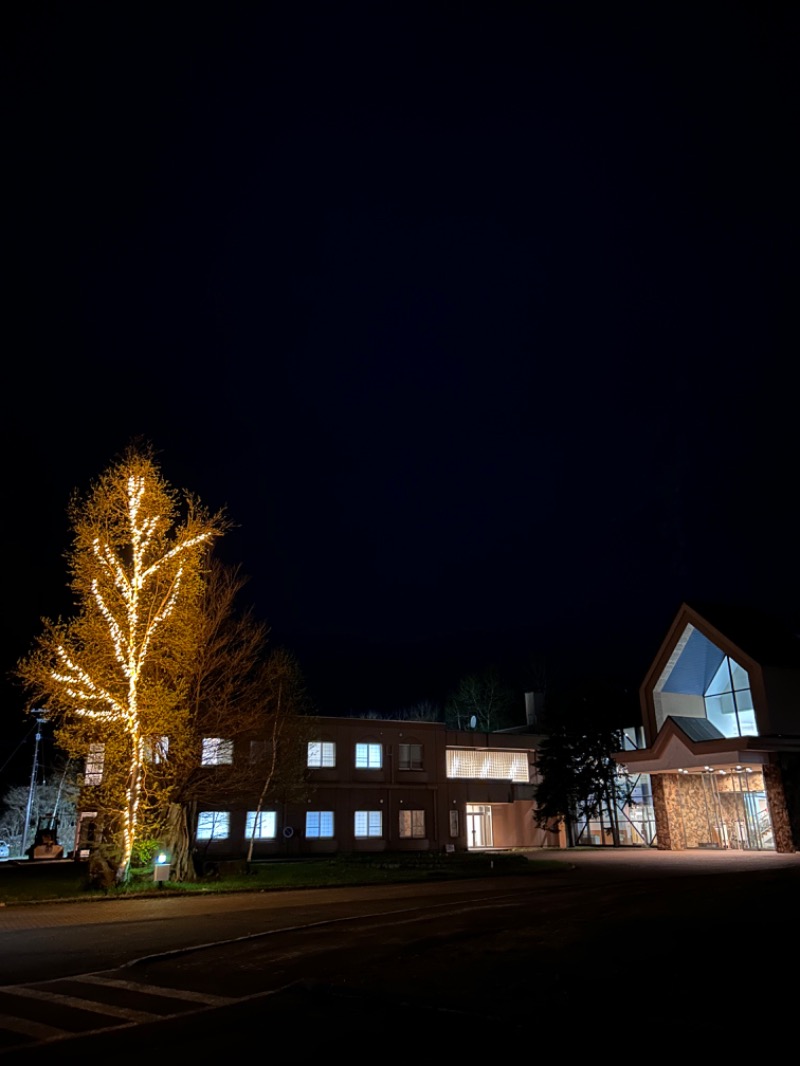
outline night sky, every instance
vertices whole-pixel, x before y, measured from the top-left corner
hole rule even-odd
[[[701,597],[792,613],[798,605],[797,526],[798,59],[800,8],[793,5],[669,5],[491,4],[77,5],[11,4],[2,35],[5,282],[3,308],[3,661],[9,671],[40,631],[39,619],[71,612],[64,555],[70,544],[66,507],[136,437],[153,443],[165,478],[236,521],[220,552],[250,575],[246,596],[279,644],[296,653],[320,712],[387,711],[446,697],[462,676],[494,666],[519,690],[605,673],[635,693],[682,601]],[[21,693],[4,683],[0,695],[10,754],[28,733]]]

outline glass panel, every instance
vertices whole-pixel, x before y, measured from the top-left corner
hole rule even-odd
[[[373,743],[356,743],[355,764],[356,768],[362,768],[377,769],[382,767],[382,745]]]
[[[726,656],[722,661],[706,691],[705,695],[709,696],[731,691],[731,682],[729,666],[729,661]]]
[[[733,686],[735,690],[749,688],[749,676],[746,670],[733,660],[729,659],[733,681]]]
[[[733,737],[739,735],[738,725],[735,714],[734,696],[729,692],[718,696],[707,697],[705,701],[707,719],[726,737]]]
[[[753,712],[752,708],[748,710],[740,711],[738,716],[739,720],[739,732],[741,736],[759,736],[754,710]]]
[[[219,738],[203,738],[202,743],[202,765],[216,765],[231,764],[233,761],[233,741]]]
[[[254,836],[257,839],[273,839],[276,834],[275,830],[276,824],[276,815],[274,811],[264,811],[257,813],[253,811],[247,813],[246,830],[246,838],[249,839]],[[256,828],[254,834],[254,824]]]
[[[478,778],[512,780],[516,782],[529,782],[529,767],[527,753],[520,752],[463,750],[447,750],[447,777],[452,778]]]
[[[221,811],[200,812],[198,816],[197,839],[212,840],[227,839],[229,831],[229,813]]]
[[[104,762],[104,744],[96,744],[90,744],[85,766],[84,783],[87,785],[99,785],[102,781]]]
[[[329,811],[310,811],[306,813],[306,828],[305,835],[308,837],[333,837],[333,812]]]
[[[401,743],[399,746],[399,769],[405,770],[414,769],[422,769],[422,745],[410,743]]]

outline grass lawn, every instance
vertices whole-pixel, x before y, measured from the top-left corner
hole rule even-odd
[[[0,862],[0,906],[58,900],[89,900],[130,896],[203,894],[238,891],[269,891],[287,889],[445,880],[535,873],[552,867],[553,861],[545,858],[530,860],[524,855],[511,853],[441,854],[418,853],[398,855],[379,854],[344,856],[298,861],[282,860],[246,863],[220,864],[214,872],[195,882],[154,882],[153,866],[133,870],[127,885],[104,890],[88,888],[86,864],[71,860],[47,861],[24,860]]]

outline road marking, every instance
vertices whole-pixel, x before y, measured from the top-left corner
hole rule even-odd
[[[0,1014],[0,1029],[21,1034],[40,1041],[52,1040],[64,1035],[64,1030],[46,1024],[4,1014]]]
[[[131,1021],[144,1022],[159,1020],[165,1016],[161,1014],[130,1009],[123,1007],[117,1007],[100,1002],[55,992],[43,991],[39,989],[21,986],[13,987],[6,986],[2,990],[4,994],[15,995],[95,1013],[102,1014]]]
[[[226,1006],[239,1001],[235,998],[147,984],[104,977],[90,974],[68,978],[72,981],[102,986],[108,986],[165,998],[171,998],[198,1003],[209,1006]]]

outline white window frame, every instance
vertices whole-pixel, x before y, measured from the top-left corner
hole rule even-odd
[[[308,742],[307,753],[307,767],[312,768],[334,768],[336,765],[336,746],[335,742],[327,741],[312,741]]]
[[[149,736],[144,738],[144,754],[145,760],[151,763],[158,764],[166,761],[169,748],[169,736]]]
[[[404,743],[399,743],[398,750],[398,770],[419,770],[423,769],[423,744],[412,742]]]
[[[355,744],[355,765],[356,769],[382,769],[383,763],[383,746],[381,743],[369,742],[364,742]]]
[[[334,834],[334,811],[307,811],[305,822],[305,836],[308,838],[322,838],[326,839],[333,838]]]
[[[379,838],[383,836],[383,829],[382,824],[383,812],[380,810],[358,810],[354,812],[354,835],[356,839],[375,838]]]
[[[229,765],[233,763],[233,740],[216,737],[203,737],[202,742],[202,748],[201,765],[205,766],[218,765]]]
[[[245,839],[266,840],[276,839],[276,812],[272,810],[264,810],[259,812],[253,811],[247,811],[246,822]]]
[[[96,786],[101,784],[103,776],[104,762],[105,744],[101,743],[91,743],[85,760],[84,773],[84,785]]]
[[[230,831],[230,811],[203,811],[198,814],[198,819],[196,835],[196,840],[228,840]]]
[[[418,839],[425,838],[425,813],[424,809],[402,809],[399,813],[399,832],[400,838],[413,838]]]

